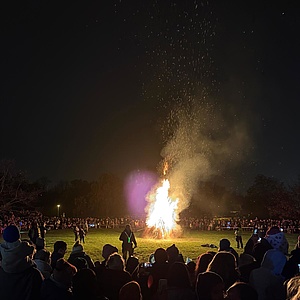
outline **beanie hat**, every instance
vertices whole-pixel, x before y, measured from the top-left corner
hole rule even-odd
[[[20,239],[20,233],[18,227],[14,225],[10,225],[6,227],[3,232],[3,238],[6,242],[11,243],[15,242]]]
[[[118,252],[118,249],[114,246],[110,244],[105,244],[103,247],[102,251],[102,255],[105,260],[107,260],[110,255],[115,252]]]
[[[77,241],[73,246],[72,250],[73,254],[75,252],[83,252],[83,246]]]

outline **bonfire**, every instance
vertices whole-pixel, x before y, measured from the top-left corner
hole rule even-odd
[[[151,235],[156,238],[166,238],[174,236],[178,227],[177,220],[178,222],[178,203],[179,199],[172,199],[169,195],[170,183],[168,179],[163,179],[161,185],[153,192],[148,195],[148,199],[149,203],[148,208],[148,213],[146,221],[147,228],[146,233],[147,235]]]

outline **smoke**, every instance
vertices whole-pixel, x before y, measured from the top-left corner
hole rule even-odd
[[[196,98],[188,101],[189,105],[181,105],[171,111],[165,125],[168,129],[169,137],[166,141],[165,145],[161,152],[163,159],[162,163],[168,162],[169,166],[169,172],[167,176],[170,181],[171,186],[170,195],[173,198],[179,198],[179,212],[188,206],[193,195],[196,193],[199,182],[208,180],[215,176],[219,176],[231,169],[235,168],[247,157],[251,142],[248,132],[247,124],[241,121],[234,121],[230,118],[225,119],[225,109],[221,109],[220,105],[200,102]]]

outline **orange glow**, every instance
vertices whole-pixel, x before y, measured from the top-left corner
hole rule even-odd
[[[163,238],[169,237],[172,231],[176,228],[177,224],[176,222],[178,218],[177,213],[178,203],[179,199],[170,199],[169,194],[170,183],[168,179],[164,179],[161,186],[156,189],[156,193],[150,196],[150,202],[148,210],[148,215],[146,221],[146,223],[149,228],[153,228],[154,232],[156,232],[157,236]]]

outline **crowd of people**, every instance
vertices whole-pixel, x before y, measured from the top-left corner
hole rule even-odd
[[[31,220],[28,240],[21,240],[20,229],[17,223],[6,224],[2,234],[3,242],[0,246],[1,261],[0,270],[0,289],[3,299],[49,300],[72,299],[137,300],[225,300],[271,300],[300,299],[300,277],[299,273],[300,257],[300,239],[292,252],[288,252],[288,243],[280,224],[269,227],[263,236],[261,231],[254,231],[244,247],[240,232],[242,223],[235,224],[237,246],[243,248],[243,253],[239,255],[230,244],[227,238],[221,239],[216,249],[210,248],[207,252],[200,255],[196,261],[185,262],[182,254],[175,244],[171,245],[167,248],[157,248],[153,253],[149,253],[149,261],[141,263],[133,253],[133,249],[138,246],[133,227],[126,223],[119,237],[123,244],[120,253],[118,248],[110,244],[104,244],[102,251],[102,258],[97,261],[93,261],[84,248],[83,240],[76,237],[70,255],[66,258],[67,244],[64,240],[55,241],[53,249],[46,249],[44,241],[46,239],[35,233],[38,222]]]
[[[126,224],[130,224],[135,230],[144,229],[146,226],[146,218],[128,216],[126,217],[103,217],[99,218],[95,217],[79,218],[66,217],[65,214],[58,216],[48,217],[37,211],[24,211],[17,214],[11,213],[0,215],[0,234],[8,224],[15,223],[20,229],[20,231],[29,231],[33,221],[43,225],[47,230],[66,229],[72,229],[77,226],[86,230],[86,231],[90,228],[102,228],[106,229],[123,228]],[[300,220],[284,219],[275,219],[243,218],[232,216],[230,217],[202,217],[198,218],[192,217],[184,217],[180,219],[180,226],[183,228],[189,228],[190,230],[209,231],[215,231],[232,230],[236,228],[239,224],[243,230],[247,230],[251,231],[255,228],[265,233],[267,229],[275,225],[281,228],[286,233],[300,233]]]

